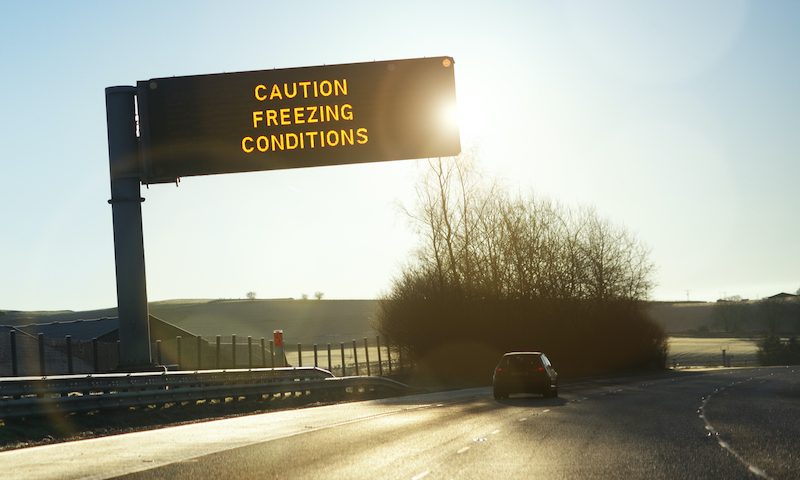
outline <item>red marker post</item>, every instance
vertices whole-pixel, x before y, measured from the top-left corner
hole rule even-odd
[[[283,367],[288,366],[287,364],[284,346],[283,335],[283,330],[274,330],[273,332],[276,362],[276,366]]]

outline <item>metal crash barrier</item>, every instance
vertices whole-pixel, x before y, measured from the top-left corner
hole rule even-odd
[[[395,395],[412,392],[409,387],[399,382],[380,377],[335,377],[329,370],[313,367],[286,367],[278,368],[191,371],[178,371],[0,378],[0,418],[5,419],[37,415],[75,413],[96,410],[156,406],[172,403],[194,405],[201,401],[233,399],[238,400],[262,400],[280,396],[304,396],[308,401],[353,399],[369,395]]]

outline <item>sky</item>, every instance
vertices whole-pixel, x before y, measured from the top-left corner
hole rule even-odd
[[[800,2],[724,0],[690,1],[519,2],[339,1],[283,2],[119,1],[8,1],[0,4],[0,310],[81,310],[116,306],[104,88],[152,78],[438,56],[454,57],[462,149],[477,151],[479,169],[515,192],[550,198],[568,206],[594,208],[603,217],[635,234],[649,249],[655,266],[653,300],[709,300],[735,295],[753,299],[800,288],[800,214]],[[144,188],[143,220],[148,298],[152,301],[182,298],[242,298],[251,290],[260,298],[283,298],[323,292],[326,298],[377,298],[389,291],[393,280],[411,260],[418,241],[404,209],[415,204],[415,185],[427,166],[424,160],[401,161],[183,178],[179,186],[164,184]]]

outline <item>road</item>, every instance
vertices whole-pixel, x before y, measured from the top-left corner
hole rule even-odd
[[[653,377],[577,383],[563,387],[557,400],[532,396],[519,396],[496,402],[487,387],[263,414],[0,453],[0,463],[12,477],[29,478],[288,478],[505,479],[528,478],[580,479],[799,478],[800,472],[800,368],[777,367],[670,373]]]

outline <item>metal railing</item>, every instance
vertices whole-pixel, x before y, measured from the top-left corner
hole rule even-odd
[[[74,413],[95,410],[155,406],[172,403],[196,404],[201,401],[233,399],[238,400],[263,400],[278,396],[304,396],[310,400],[325,399],[339,400],[373,394],[401,394],[410,392],[409,386],[383,377],[334,377],[330,371],[314,367],[285,367],[252,369],[103,374],[0,378],[0,418],[6,419],[34,415]]]

